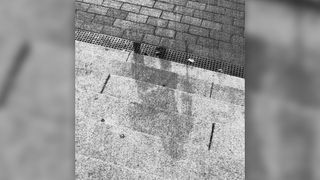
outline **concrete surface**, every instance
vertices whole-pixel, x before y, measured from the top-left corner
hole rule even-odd
[[[75,135],[76,147],[76,173],[77,179],[229,179],[244,179],[244,80],[239,78],[187,66],[155,58],[144,56],[138,56],[130,52],[115,50],[76,41],[76,95],[75,99],[76,107]],[[215,127],[212,137],[211,149],[209,146],[213,122]],[[106,84],[106,78],[111,75]],[[165,82],[165,86],[161,85]]]

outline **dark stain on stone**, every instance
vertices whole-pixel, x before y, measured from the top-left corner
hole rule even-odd
[[[105,120],[103,119],[101,119],[101,122],[105,122]]]
[[[161,46],[159,48],[158,46],[155,50],[156,57],[163,59],[164,59],[166,51],[166,48]]]
[[[143,132],[161,137],[162,143],[165,151],[172,159],[172,161],[180,160],[184,155],[184,143],[186,143],[193,128],[193,118],[189,116],[184,116],[176,114],[178,111],[178,100],[175,95],[175,91],[171,89],[156,88],[151,86],[146,86],[143,82],[156,83],[151,80],[158,78],[165,78],[164,81],[170,80],[170,88],[177,89],[178,79],[178,75],[174,73],[168,72],[167,74],[159,74],[160,71],[156,70],[150,71],[154,73],[148,73],[148,76],[144,75],[144,72],[133,63],[131,67],[132,78],[141,81],[136,81],[139,96],[142,101],[142,105],[134,104],[128,111],[132,120],[131,126],[134,130]],[[179,98],[179,102],[183,104],[183,113],[192,114],[192,100],[190,96],[183,94]],[[145,64],[142,56],[134,54],[133,59],[135,63]],[[167,61],[161,61],[161,69],[171,69],[171,62]],[[186,89],[192,87],[187,78],[185,83],[183,83]],[[156,110],[153,108],[160,108],[166,110],[167,112]],[[164,83],[158,85],[169,86]],[[171,111],[175,113],[168,113],[167,111]],[[165,71],[160,72],[165,73]],[[145,108],[147,106],[150,108]]]
[[[141,43],[137,42],[133,42],[133,45],[134,53],[140,54],[141,48],[140,50],[141,46]]]
[[[93,176],[94,173],[93,172],[89,172],[88,174],[88,178],[89,177]]]

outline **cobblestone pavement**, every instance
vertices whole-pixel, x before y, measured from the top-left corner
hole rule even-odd
[[[81,29],[105,34],[159,46],[163,46],[169,48],[181,51],[186,51],[200,56],[209,57],[213,59],[228,61],[237,64],[244,65],[244,46],[245,42],[244,35],[244,29],[245,9],[244,0],[75,0],[76,10],[75,27]]]

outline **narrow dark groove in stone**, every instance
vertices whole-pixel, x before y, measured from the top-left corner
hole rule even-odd
[[[210,96],[209,96],[211,99],[213,88],[214,83],[213,82],[210,90]]]
[[[102,94],[111,76],[110,74],[109,74],[104,84],[100,93],[101,94]]]
[[[131,54],[131,50],[127,57],[126,62],[127,62]]]
[[[215,126],[215,123],[212,124],[212,129],[211,133],[210,140],[208,148],[209,151],[211,148],[212,140]]]

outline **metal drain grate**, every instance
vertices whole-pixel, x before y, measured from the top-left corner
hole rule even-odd
[[[203,57],[188,53],[174,50],[170,49],[166,49],[166,51],[163,59],[184,64],[188,64],[188,65],[208,70],[222,72],[226,74],[242,78],[244,78],[244,67],[239,65],[232,64],[228,62],[215,60],[209,58]],[[122,50],[124,49],[129,50],[133,50],[133,41],[128,40],[103,34],[96,33],[77,29],[75,32],[75,40],[89,43],[111,48]],[[151,45],[142,43],[141,48],[140,54],[146,54],[149,56],[156,57],[155,52],[156,46]],[[185,60],[189,58],[196,60],[193,64]]]

